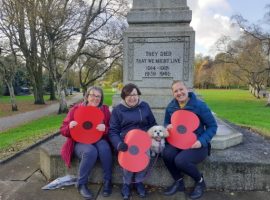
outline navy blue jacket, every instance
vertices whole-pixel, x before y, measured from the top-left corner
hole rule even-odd
[[[110,119],[109,138],[116,150],[121,141],[122,142],[127,132],[133,129],[138,129],[146,131],[153,126],[156,125],[156,121],[152,112],[149,106],[146,102],[141,101],[137,106],[131,108],[124,105],[122,103],[118,105],[113,109],[112,114]]]
[[[197,135],[197,138],[201,143],[203,147],[207,147],[210,142],[212,138],[216,133],[217,129],[217,124],[215,119],[211,111],[206,104],[202,101],[196,98],[195,94],[191,92],[189,92],[188,96],[190,98],[186,105],[186,106],[182,109],[187,110],[192,112],[198,116],[200,121],[199,127],[195,130],[195,134]],[[164,123],[165,128],[168,124],[171,124],[171,117],[174,112],[181,109],[177,100],[173,99],[168,105],[166,109]]]

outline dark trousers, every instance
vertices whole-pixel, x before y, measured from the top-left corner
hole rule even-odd
[[[182,150],[172,146],[170,144],[166,144],[166,146],[163,152],[163,159],[165,164],[175,181],[178,180],[183,177],[183,173],[187,174],[188,175],[193,178],[195,182],[198,182],[201,178],[201,174],[198,169],[196,165],[203,161],[207,156],[208,154],[208,148],[206,147],[195,149]]]
[[[79,185],[83,184],[87,184],[88,180],[88,178],[96,162],[97,158],[99,158],[102,166],[103,172],[103,179],[106,180],[111,180],[112,172],[112,154],[110,146],[107,141],[102,139],[103,140],[101,140],[94,144],[89,144],[77,143],[76,142],[74,151],[75,155],[79,158],[80,162],[78,172],[78,179],[77,184]]]
[[[134,183],[136,183],[143,182],[145,178],[147,172],[147,168],[139,172],[131,172],[127,170],[123,169],[123,182],[124,184],[128,184],[128,185],[132,183],[133,183],[133,177],[134,179]]]

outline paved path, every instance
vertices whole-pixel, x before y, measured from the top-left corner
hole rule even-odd
[[[18,114],[6,117],[4,117],[0,118],[0,132],[12,127],[16,127],[17,126],[25,123],[42,117],[50,114],[58,112],[59,104],[60,103],[54,103],[44,108],[36,110]],[[75,93],[68,101],[67,99],[67,104],[69,105],[82,99],[82,93]]]
[[[54,190],[42,190],[41,188],[48,183],[40,171],[39,162],[39,147],[37,147],[13,159],[6,163],[0,165],[0,200],[46,200],[50,199],[57,200],[83,200],[78,193],[73,185]],[[200,200],[264,200],[269,199],[270,192],[264,191],[220,191],[208,190]],[[148,196],[145,200],[151,199],[154,200],[189,200],[188,195],[180,192],[170,197],[166,197],[161,194],[162,188],[148,188]],[[95,193],[95,200],[121,200],[120,189],[120,185],[114,185],[112,196],[105,198],[100,194],[102,190],[102,184],[89,184],[89,188]],[[140,199],[135,191],[133,191],[131,200],[138,200]]]

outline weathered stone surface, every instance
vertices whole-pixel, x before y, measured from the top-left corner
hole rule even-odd
[[[244,138],[243,143],[233,147],[223,150],[212,150],[212,154],[202,163],[199,166],[207,182],[207,187],[215,189],[242,190],[270,190],[270,141],[247,131],[243,131]],[[66,168],[60,156],[60,149],[65,138],[60,136],[43,145],[41,148],[40,160],[42,173],[49,179],[53,179],[68,174],[77,174],[78,164],[78,160],[74,159],[71,169]],[[156,163],[154,159],[151,161],[154,165],[149,172],[150,173],[144,181],[145,183],[156,186],[165,186],[171,184],[173,180],[172,179],[163,163],[162,159],[159,158]],[[90,176],[90,181],[96,183],[102,183],[102,171],[99,161]],[[113,178],[113,183],[122,183],[122,171],[117,162],[116,157],[114,157]],[[191,187],[193,184],[189,177],[185,177],[186,185]]]

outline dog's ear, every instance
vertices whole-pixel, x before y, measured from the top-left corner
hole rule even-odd
[[[152,126],[147,132],[151,137],[155,128],[155,126]]]

